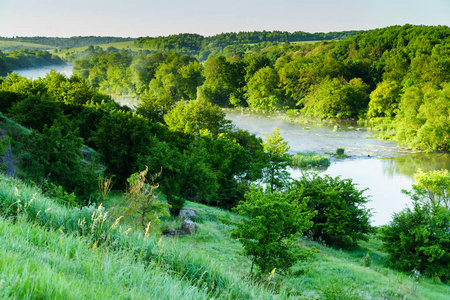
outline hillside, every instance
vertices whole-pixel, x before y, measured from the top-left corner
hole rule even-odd
[[[352,251],[335,250],[309,241],[298,241],[308,247],[316,247],[318,251],[313,260],[296,266],[297,275],[289,278],[277,277],[265,285],[257,285],[246,279],[249,269],[249,262],[237,253],[241,245],[229,237],[231,227],[218,221],[218,217],[239,218],[232,213],[191,202],[186,206],[198,210],[199,216],[196,220],[200,227],[197,233],[189,236],[169,237],[143,237],[138,230],[129,230],[127,225],[121,222],[115,227],[111,225],[114,220],[101,208],[68,209],[41,194],[39,190],[4,177],[0,177],[0,254],[1,297],[6,298],[35,299],[37,295],[44,299],[108,299],[112,297],[134,299],[353,299],[446,299],[450,291],[449,286],[421,278],[418,282],[408,274],[396,272],[385,267],[383,263],[384,254],[379,251],[379,242],[374,238],[368,243],[361,243],[359,249]],[[161,226],[178,226],[180,221],[175,218],[164,218]]]

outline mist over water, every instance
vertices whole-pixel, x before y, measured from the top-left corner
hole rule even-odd
[[[43,78],[49,73],[51,69],[52,69],[66,76],[66,77],[70,77],[73,73],[73,65],[56,65],[52,66],[48,66],[39,68],[26,69],[14,70],[12,71],[17,73],[21,76],[32,79]]]
[[[395,142],[379,140],[372,137],[375,133],[359,126],[354,122],[346,122],[324,121],[304,118],[300,119],[295,122],[284,119],[281,114],[270,114],[242,112],[237,110],[229,110],[227,114],[227,119],[231,120],[238,128],[245,129],[261,138],[272,133],[275,128],[279,128],[280,133],[289,144],[290,148],[289,153],[293,154],[299,152],[315,152],[323,155],[327,152],[334,153],[337,148],[344,148],[349,158],[341,159],[331,159],[332,163],[326,170],[318,171],[322,174],[327,174],[333,177],[339,176],[344,179],[352,179],[352,182],[357,184],[358,189],[369,189],[363,194],[371,200],[366,206],[373,210],[372,224],[377,226],[387,224],[392,218],[393,213],[400,211],[410,203],[410,199],[403,194],[402,190],[411,190],[414,183],[413,175],[419,169],[426,171],[445,168],[450,168],[450,156],[446,154],[414,154],[397,146]],[[302,171],[297,169],[290,169],[291,176],[295,179],[302,176]]]

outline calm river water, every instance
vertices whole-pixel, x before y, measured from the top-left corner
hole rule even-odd
[[[322,154],[329,152],[335,152],[337,148],[344,148],[349,158],[333,160],[331,166],[319,172],[333,176],[352,179],[360,189],[368,189],[365,194],[371,201],[366,205],[373,210],[372,225],[379,225],[387,224],[391,219],[393,213],[400,211],[411,202],[401,191],[402,189],[409,190],[414,183],[413,175],[419,168],[425,171],[445,168],[450,169],[450,156],[446,154],[416,154],[401,149],[393,142],[383,141],[373,138],[374,132],[350,123],[337,124],[332,121],[319,121],[311,119],[299,118],[287,120],[280,114],[268,114],[249,112],[245,112],[238,110],[229,110],[226,117],[238,127],[244,129],[262,138],[272,133],[275,128],[279,128],[281,134],[290,146],[289,153],[306,152],[314,152]],[[72,73],[72,65],[66,65],[16,71],[20,75],[30,78],[44,77],[52,69],[70,77]],[[302,175],[300,170],[290,169],[293,178],[297,178]]]

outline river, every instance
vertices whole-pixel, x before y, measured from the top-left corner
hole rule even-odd
[[[414,182],[413,175],[419,168],[425,171],[445,168],[450,169],[450,156],[446,154],[415,154],[400,148],[393,142],[380,140],[373,138],[374,132],[362,127],[358,127],[356,123],[327,121],[293,117],[289,120],[281,114],[274,114],[250,112],[245,112],[238,110],[227,110],[227,117],[236,126],[262,138],[272,133],[275,128],[279,128],[281,134],[289,144],[291,154],[299,152],[314,152],[322,154],[329,152],[335,152],[337,148],[344,148],[349,158],[333,160],[331,166],[319,172],[333,176],[340,176],[344,179],[352,179],[359,189],[367,189],[364,194],[371,200],[367,205],[373,212],[372,224],[376,226],[386,224],[392,219],[392,214],[400,211],[410,203],[410,199],[402,193],[402,189],[409,190]],[[69,77],[72,73],[72,65],[66,65],[35,69],[21,70],[16,71],[20,75],[30,78],[45,77],[51,68]],[[293,178],[300,178],[301,170],[290,169]],[[134,100],[126,102],[122,99],[116,99],[125,104],[135,104]]]
[[[279,128],[280,133],[290,146],[289,153],[293,154],[299,152],[314,152],[322,154],[329,152],[334,153],[337,148],[344,148],[348,158],[340,159],[332,159],[331,165],[325,170],[317,171],[334,177],[339,176],[344,179],[352,179],[359,189],[367,189],[364,194],[371,200],[367,205],[373,212],[372,224],[377,226],[387,224],[392,218],[393,213],[400,211],[410,203],[410,199],[403,194],[401,190],[411,190],[414,183],[413,175],[419,169],[426,171],[450,167],[450,156],[446,154],[416,154],[398,147],[395,142],[379,140],[372,136],[376,133],[363,127],[358,127],[356,123],[314,120],[314,119],[292,117],[289,121],[281,114],[260,113],[236,110],[227,110],[227,117],[236,126],[262,138],[272,133],[275,128]],[[292,178],[298,178],[302,175],[299,169],[290,169]]]

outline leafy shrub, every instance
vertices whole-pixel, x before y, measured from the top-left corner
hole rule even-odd
[[[58,103],[50,99],[38,96],[30,96],[25,99],[14,104],[13,105],[9,112],[13,119],[14,119],[23,126],[38,130],[41,133],[45,125],[51,127],[56,121],[65,122],[65,118],[62,110]]]
[[[43,133],[33,132],[30,137],[30,147],[29,152],[22,157],[22,163],[26,178],[40,184],[47,182],[51,182],[62,187],[66,191],[70,193],[74,192],[79,198],[79,204],[87,204],[89,196],[96,190],[96,175],[93,169],[88,166],[84,166],[81,162],[82,155],[80,150],[82,146],[83,142],[82,138],[77,137],[76,132],[66,131],[60,124],[56,123],[48,129],[46,124],[43,129]]]
[[[345,149],[343,148],[337,148],[336,153],[336,155],[341,156],[343,156],[345,151]]]
[[[311,220],[315,223],[309,232],[309,236],[315,240],[322,241],[331,246],[340,246],[347,247],[356,244],[358,240],[367,240],[367,234],[371,232],[372,228],[370,224],[370,211],[363,206],[369,200],[362,195],[365,190],[357,190],[351,179],[340,179],[340,177],[334,178],[328,175],[321,177],[314,173],[306,173],[305,171],[301,179],[293,181],[289,189],[299,199],[305,198],[309,199],[307,203],[309,209],[318,213]]]
[[[439,278],[445,282],[450,280],[450,240],[450,216],[448,191],[450,187],[450,177],[447,170],[433,171],[426,173],[419,170],[414,177],[417,183],[410,192],[402,191],[411,197],[413,206],[405,209],[401,212],[394,215],[393,220],[387,225],[381,228],[380,237],[383,242],[383,247],[389,255],[388,261],[392,267],[404,271],[417,271],[428,277]]]
[[[64,190],[62,186],[56,185],[54,183],[50,182],[49,183],[45,183],[42,189],[45,195],[52,198],[61,204],[65,205],[69,207],[74,207],[78,205],[77,200],[77,199],[74,193],[70,193],[70,194],[65,191]]]
[[[418,201],[413,201],[413,207],[404,209],[402,212],[395,214],[392,221],[387,225],[381,228],[380,233],[380,237],[383,242],[383,248],[389,254],[388,261],[390,265],[396,269],[403,271],[412,271],[416,269],[426,276],[431,277],[438,277],[445,281],[450,280],[450,270],[448,266],[450,265],[450,211],[442,207],[438,206],[434,207],[428,203],[422,203]]]
[[[244,249],[242,253],[250,258],[252,262],[252,273],[254,264],[258,266],[261,275],[267,275],[272,272],[284,273],[288,273],[290,268],[301,258],[301,249],[294,246],[294,237],[302,234],[312,226],[311,218],[314,214],[308,210],[303,200],[297,200],[290,194],[283,194],[278,192],[270,193],[264,193],[263,188],[257,189],[253,187],[246,195],[246,201],[241,202],[235,209],[236,212],[247,217],[236,223],[237,227],[232,233],[232,238],[238,239],[242,244]]]

